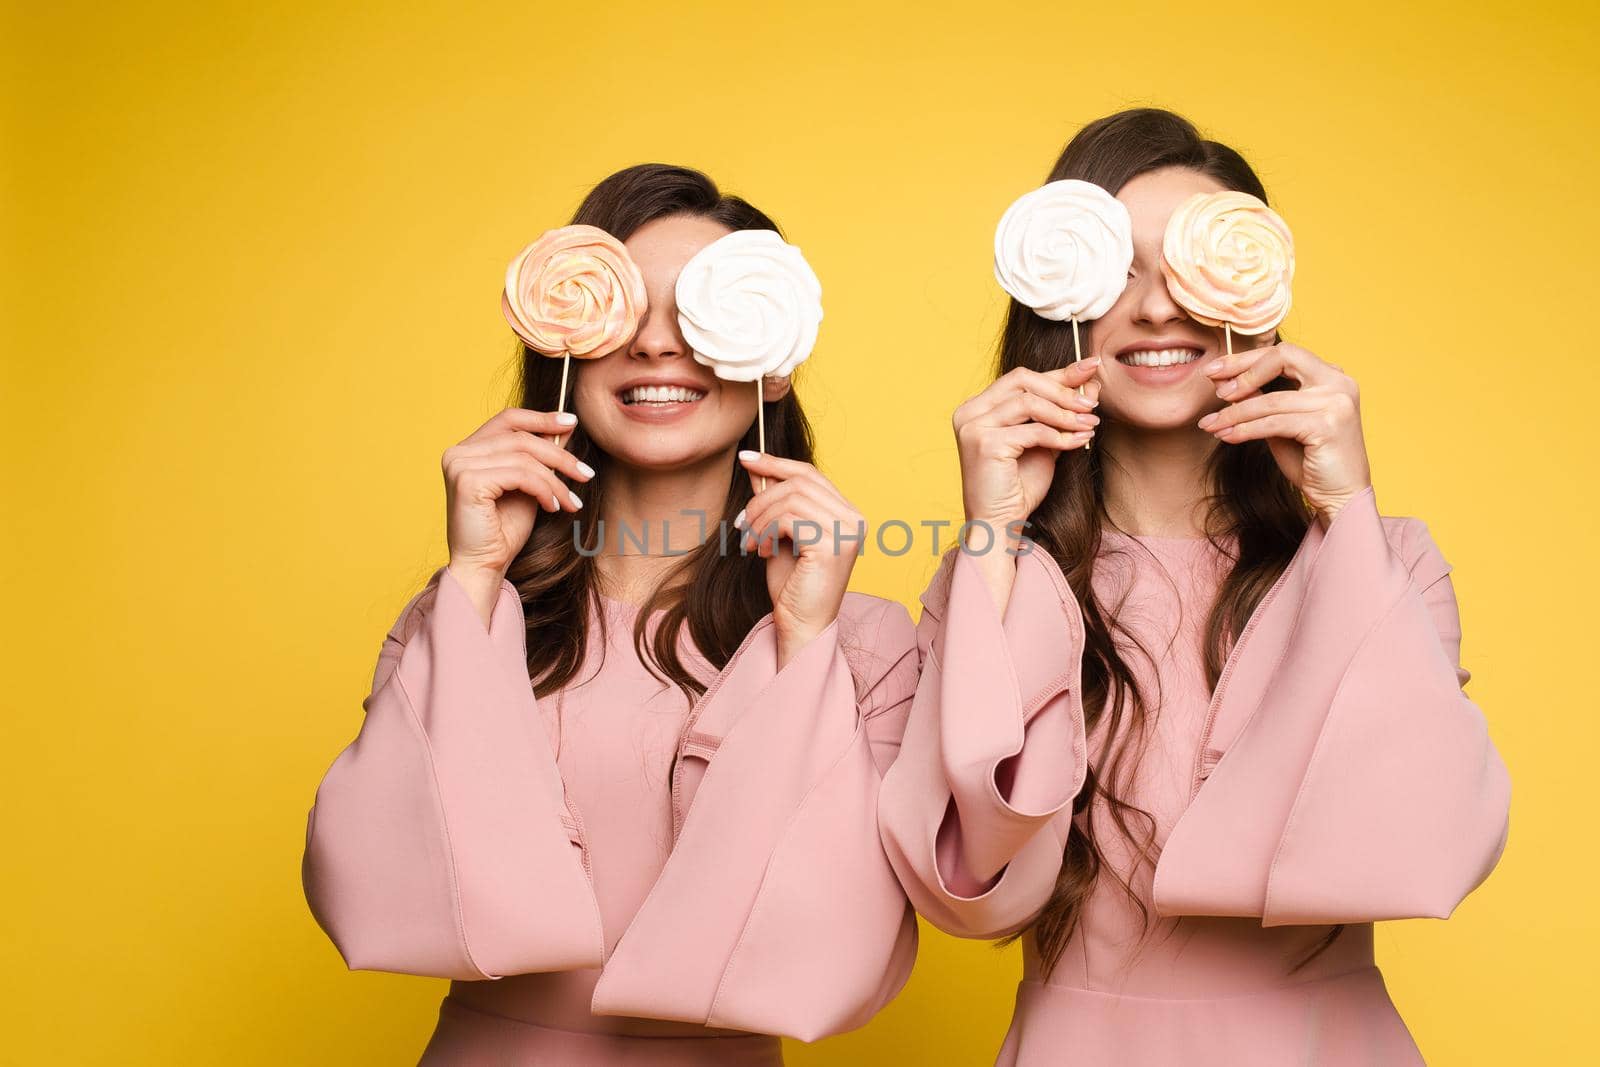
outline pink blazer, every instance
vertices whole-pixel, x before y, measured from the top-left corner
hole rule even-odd
[[[1291,562],[1252,616],[1221,674],[1195,761],[1190,804],[1164,844],[1154,877],[1157,914],[1258,917],[1264,926],[1351,923],[1411,917],[1446,917],[1488,874],[1503,852],[1508,828],[1509,778],[1479,709],[1465,694],[1456,604],[1442,578],[1450,569],[1420,520],[1380,517],[1371,487],[1342,509],[1327,531],[1313,522]],[[1054,559],[1039,549],[1018,557],[1018,579],[1002,619],[971,562],[954,553],[930,590],[922,631],[925,665],[899,758],[886,777],[878,810],[889,857],[920,912],[941,929],[965,937],[997,937],[1030,925],[1052,894],[1087,762],[1080,679],[1084,632],[1081,609]],[[1444,588],[1442,600],[1421,592]]]
[[[487,630],[459,582],[443,567],[405,608],[383,642],[359,734],[324,775],[308,818],[302,876],[310,909],[349,967],[470,980],[541,971],[604,967],[591,1007],[596,1014],[660,1018],[811,1040],[859,1026],[897,994],[909,976],[918,941],[914,915],[882,848],[875,817],[882,770],[896,755],[917,676],[915,632],[903,606],[850,593],[838,619],[778,672],[772,615],[760,620],[688,715],[674,767],[674,845],[664,871],[608,959],[585,850],[582,814],[569,804],[527,674],[523,615],[516,587],[504,581]]]

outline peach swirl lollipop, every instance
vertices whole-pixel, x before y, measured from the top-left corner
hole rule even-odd
[[[711,368],[720,379],[756,384],[759,449],[764,452],[763,378],[787,376],[812,353],[823,314],[820,282],[799,249],[769,229],[748,229],[726,234],[698,251],[683,268],[674,287],[680,328],[696,361]]]
[[[1161,267],[1173,299],[1202,324],[1224,327],[1228,354],[1232,353],[1232,336],[1235,332],[1249,336],[1264,334],[1279,326],[1291,307],[1291,289],[1295,263],[1292,235],[1285,221],[1258,198],[1246,192],[1230,190],[1196,194],[1175,209],[1164,232]]]
[[[563,359],[563,371],[557,410],[563,412],[570,358],[598,358],[616,349],[636,333],[647,302],[643,277],[621,242],[605,231],[589,225],[570,225],[548,230],[510,261],[501,301],[503,313],[516,334],[535,352]]]

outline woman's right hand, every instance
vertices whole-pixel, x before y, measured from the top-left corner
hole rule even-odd
[[[443,452],[442,465],[446,489],[449,566],[459,579],[495,589],[530,535],[538,512],[575,511],[582,507],[578,497],[556,476],[558,471],[577,481],[588,481],[595,472],[560,445],[546,438],[569,434],[577,419],[570,413],[556,414],[512,407],[497,413],[467,438]]]
[[[1100,419],[1091,412],[1099,397],[1099,357],[1090,357],[1046,373],[1017,367],[956,409],[953,421],[960,457],[966,520],[991,526],[994,548],[1003,545],[1008,524],[1024,522],[1041,503],[1050,486],[1059,452],[1087,445]],[[1082,397],[1075,390],[1084,385]]]

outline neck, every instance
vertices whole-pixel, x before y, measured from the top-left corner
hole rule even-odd
[[[596,563],[605,593],[634,602],[644,601],[682,557],[705,539],[716,540],[718,523],[733,516],[724,514],[734,466],[731,449],[695,463],[671,469],[650,469],[611,463],[603,471],[605,486],[600,517],[605,523],[605,539]]]
[[[1094,448],[1103,449],[1102,464],[1106,510],[1115,524],[1131,534],[1155,537],[1204,537],[1207,482],[1206,465],[1214,448],[1225,447],[1208,434],[1189,428],[1150,430],[1107,420],[1096,437]]]

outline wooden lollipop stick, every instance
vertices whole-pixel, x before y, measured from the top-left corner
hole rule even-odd
[[[1079,325],[1077,317],[1073,316],[1071,320],[1073,330],[1074,348],[1074,363],[1078,362],[1081,358],[1081,352],[1079,332]],[[1078,394],[1082,397],[1085,393],[1085,386],[1081,384],[1078,388]],[[1092,439],[1085,442],[1084,448],[1088,451],[1092,446]]]
[[[1229,356],[1233,355],[1233,347],[1231,325],[1225,322],[1224,324],[1225,334],[1226,353]]]
[[[756,381],[758,424],[758,452],[765,453],[765,445],[763,386],[763,379],[758,377]],[[764,476],[759,476],[759,491],[764,491],[766,487],[766,480]]]
[[[562,376],[558,400],[557,414],[565,413],[565,396],[567,388],[571,356],[570,352],[563,352]],[[552,437],[552,442],[560,446],[563,442],[563,435],[558,433]]]

